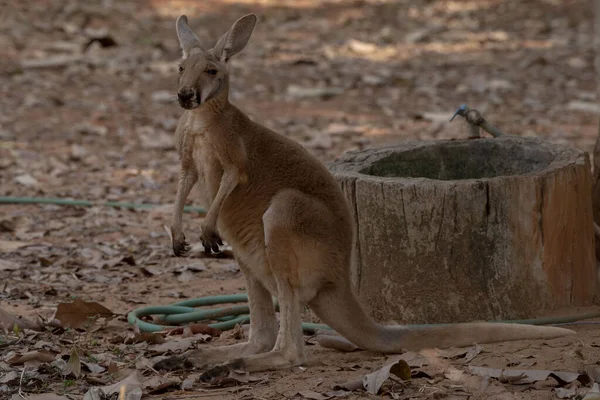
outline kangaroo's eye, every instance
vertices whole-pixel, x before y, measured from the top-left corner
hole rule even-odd
[[[180,73],[183,72],[183,68],[180,64],[178,68],[178,69]]]
[[[211,75],[216,75],[218,71],[215,69],[210,69],[205,72]]]

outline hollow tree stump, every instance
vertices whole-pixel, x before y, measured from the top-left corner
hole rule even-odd
[[[596,274],[589,157],[586,152],[533,138],[504,137],[492,139],[423,142],[408,142],[392,147],[349,152],[329,167],[341,184],[353,214],[356,236],[352,275],[360,300],[376,320],[409,323],[436,323],[531,318],[561,306],[591,304],[596,290]]]

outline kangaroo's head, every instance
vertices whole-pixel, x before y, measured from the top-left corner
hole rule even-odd
[[[186,16],[182,15],[177,19],[176,29],[182,51],[182,58],[179,69],[179,88],[177,94],[180,106],[186,109],[193,109],[213,100],[218,99],[227,99],[229,82],[228,62],[232,56],[242,51],[248,42],[256,24],[257,19],[254,14],[249,14],[237,20],[227,32],[221,36],[213,48],[207,49],[201,44],[200,40],[188,25]]]

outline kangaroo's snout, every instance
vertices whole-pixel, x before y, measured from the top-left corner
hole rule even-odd
[[[177,93],[178,100],[180,104],[183,108],[191,108],[193,105],[193,101],[196,96],[195,92],[192,88],[186,87],[180,89]]]

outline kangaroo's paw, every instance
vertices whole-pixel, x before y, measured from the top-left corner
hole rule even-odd
[[[174,255],[178,257],[186,257],[191,248],[185,239],[185,235],[181,231],[177,231],[172,229],[171,233],[172,241],[172,247]]]
[[[202,230],[200,238],[206,254],[211,254],[211,252],[217,253],[220,251],[219,246],[223,246],[223,242],[218,232],[213,226],[209,225],[203,225],[201,228]]]

